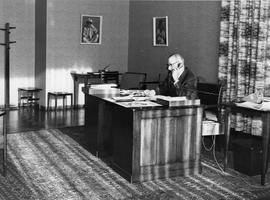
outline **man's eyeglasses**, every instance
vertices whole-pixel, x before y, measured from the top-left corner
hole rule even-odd
[[[173,66],[175,64],[180,63],[178,61],[170,64],[167,64],[167,67]]]

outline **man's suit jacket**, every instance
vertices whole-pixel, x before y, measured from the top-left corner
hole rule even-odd
[[[177,83],[175,85],[172,75],[172,73],[170,72],[164,81],[159,86],[157,93],[161,95],[170,96],[185,96],[189,99],[196,99],[197,97],[197,79],[193,73],[187,68],[185,68],[183,72],[179,78]]]

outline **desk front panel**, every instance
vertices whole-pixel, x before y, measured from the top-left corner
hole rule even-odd
[[[96,154],[102,155],[104,152],[112,156],[114,165],[119,169],[120,174],[131,181],[142,181],[187,174],[200,172],[200,151],[202,110],[201,106],[172,108],[159,107],[138,109],[126,108],[117,104],[103,100],[91,95],[86,95],[86,125],[91,130],[90,135],[96,135],[92,139],[96,139]]]

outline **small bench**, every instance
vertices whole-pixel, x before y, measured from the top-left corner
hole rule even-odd
[[[49,111],[50,107],[50,102],[51,98],[54,98],[55,102],[55,108],[54,108],[56,111],[57,107],[57,100],[59,97],[63,99],[63,109],[67,108],[67,103],[66,105],[67,97],[68,96],[70,96],[71,102],[71,109],[73,106],[73,93],[65,92],[48,92],[47,99],[47,108]]]

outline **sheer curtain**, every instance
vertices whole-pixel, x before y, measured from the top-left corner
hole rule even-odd
[[[254,92],[258,89],[263,90],[265,96],[270,96],[270,23],[270,0],[222,0],[220,32],[219,78],[220,80],[226,82],[226,89],[223,96],[223,101],[228,102],[234,100],[238,100],[242,97]],[[261,135],[261,119],[253,119],[238,115],[232,117],[232,127],[238,131],[242,131],[246,133],[250,133],[254,135]]]

